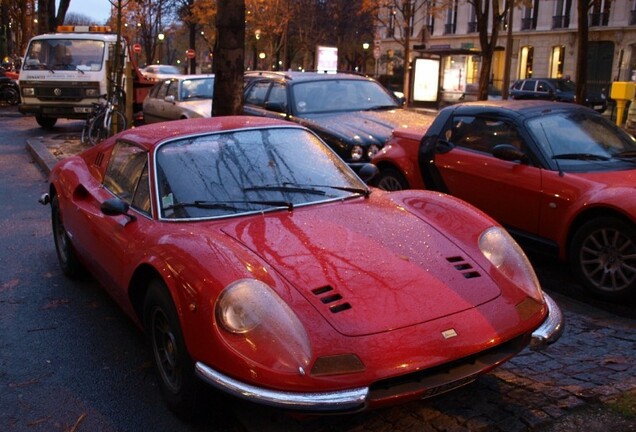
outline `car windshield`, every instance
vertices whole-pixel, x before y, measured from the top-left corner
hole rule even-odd
[[[369,80],[325,79],[298,83],[293,86],[293,106],[297,114],[307,114],[340,111],[349,111],[398,108],[397,102],[379,83]]]
[[[242,214],[278,210],[291,210],[299,206],[359,196],[368,193],[367,187],[340,158],[312,133],[304,129],[288,127],[272,127],[210,134],[171,141],[160,146],[156,153],[157,187],[162,219],[202,219],[234,216]]]
[[[193,99],[211,99],[213,96],[213,92],[214,82],[213,78],[201,78],[199,79],[186,79],[182,81],[180,99],[184,100]]]
[[[105,42],[96,40],[58,39],[48,39],[44,40],[35,40],[30,44],[25,57],[24,70],[44,69],[52,71],[61,70],[98,71],[102,69],[105,49]]]
[[[540,145],[542,151],[549,160],[556,160],[558,165],[562,168],[575,168],[592,163],[611,162],[628,163],[632,164],[636,162],[636,139],[601,116],[591,112],[577,111],[575,112],[559,112],[531,119],[527,123],[529,130]]]
[[[557,91],[566,92],[575,92],[576,88],[575,83],[571,81],[567,80],[555,80],[554,83],[557,90]]]

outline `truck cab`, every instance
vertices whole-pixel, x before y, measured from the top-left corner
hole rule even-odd
[[[34,115],[38,124],[45,128],[53,128],[58,118],[77,119],[85,119],[93,112],[95,103],[104,103],[103,95],[108,94],[116,75],[111,71],[115,58],[117,35],[106,26],[59,26],[57,32],[35,36],[30,40],[19,75],[22,103],[18,106],[21,113]],[[127,43],[121,38],[120,65],[125,67],[130,60]],[[125,89],[125,74],[119,74],[122,78],[120,85]],[[141,76],[135,66],[133,72]]]

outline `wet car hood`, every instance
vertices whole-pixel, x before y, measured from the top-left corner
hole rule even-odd
[[[327,134],[335,136],[349,143],[355,144],[368,145],[374,144],[383,146],[390,137],[394,129],[432,124],[434,117],[426,114],[401,108],[370,111],[339,112],[315,114],[304,114],[298,118],[304,119],[303,124],[311,129],[320,130]]]
[[[230,223],[223,228],[224,232],[257,255],[295,287],[340,334],[351,336],[374,334],[421,323],[457,313],[487,302],[500,295],[500,289],[485,272],[457,244],[418,217],[384,201],[371,205],[361,202],[344,204],[311,206]],[[468,279],[450,262],[459,256],[480,275]]]

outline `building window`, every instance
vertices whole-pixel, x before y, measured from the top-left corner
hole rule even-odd
[[[565,46],[560,45],[552,47],[551,55],[550,60],[550,67],[549,78],[563,78],[563,69]]]
[[[608,24],[611,5],[611,0],[594,0],[592,3],[591,12],[589,15],[589,27],[600,26],[607,26]]]
[[[449,8],[446,12],[446,20],[444,30],[444,34],[456,34],[457,15],[458,5],[458,0],[453,0]]]
[[[534,0],[531,7],[524,7],[523,12],[521,23],[521,30],[532,30],[536,29],[537,25],[538,14],[539,8],[539,0]]]
[[[429,3],[426,13],[426,20],[425,25],[427,29],[428,33],[428,35],[432,36],[434,31],[435,23],[435,2],[434,0]]]
[[[572,0],[557,0],[555,3],[555,12],[553,18],[553,28],[569,28],[570,16],[571,8],[572,4]]]
[[[470,5],[470,9],[468,22],[467,33],[475,33],[478,31],[477,27],[476,10],[474,5]]]
[[[525,46],[520,50],[519,73],[519,79],[531,78],[532,76],[533,60],[534,48],[531,46]]]
[[[629,25],[635,25],[636,23],[636,0],[633,0],[632,3],[632,7],[630,12],[630,16]]]
[[[396,16],[397,11],[396,10],[394,6],[391,6],[389,10],[388,24],[387,29],[387,37],[390,38],[395,36]]]

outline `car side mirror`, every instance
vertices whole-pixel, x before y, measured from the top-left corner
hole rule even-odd
[[[282,113],[286,113],[286,107],[284,103],[280,102],[266,102],[264,106],[265,109],[271,111]]]
[[[441,139],[437,141],[435,149],[436,153],[444,154],[450,152],[455,146],[450,142],[449,141]]]
[[[516,147],[510,144],[500,144],[495,146],[492,150],[493,156],[499,159],[512,162],[514,161],[527,162],[527,155]]]
[[[365,163],[361,164],[350,164],[350,166],[356,173],[362,181],[368,184],[379,172],[378,168],[375,164],[369,163]]]
[[[169,95],[164,97],[164,100],[169,103],[175,103],[175,97],[173,95]]]
[[[100,208],[103,214],[110,216],[114,216],[123,215],[127,217],[132,221],[136,221],[136,216],[128,213],[129,209],[129,204],[120,199],[116,198],[112,198],[103,202]]]

